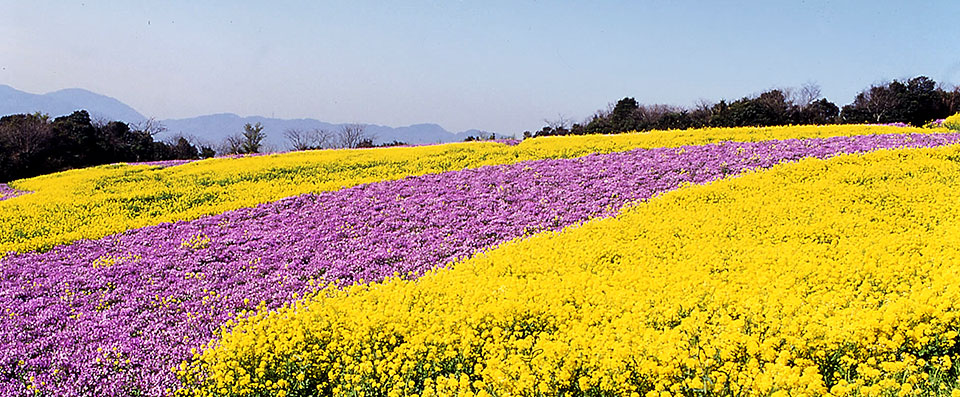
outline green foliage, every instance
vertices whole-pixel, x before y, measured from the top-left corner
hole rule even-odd
[[[770,90],[755,98],[749,98],[745,97],[732,103],[727,107],[723,101],[714,108],[714,116],[711,120],[711,125],[722,127],[749,126],[771,126],[788,124],[790,117],[789,113],[790,107],[783,92],[779,90]]]
[[[885,85],[876,85],[862,91],[852,103],[841,108],[821,96],[817,85],[807,85],[798,90],[771,89],[756,96],[746,97],[730,102],[723,100],[713,104],[703,101],[693,108],[685,108],[666,105],[642,105],[631,97],[626,97],[611,105],[609,111],[599,111],[584,123],[575,123],[569,128],[564,124],[553,123],[536,132],[524,131],[524,138],[558,135],[573,135],[714,127],[729,127],[825,124],[846,123],[888,123],[903,122],[918,126],[960,111],[960,88],[948,91],[938,88],[936,82],[926,76],[919,76],[905,82],[895,81]]]
[[[950,114],[951,102],[955,93],[948,93],[936,87],[936,82],[925,76],[919,76],[904,82],[896,80],[884,85],[874,85],[859,93],[852,104],[843,107],[842,116],[844,122],[851,123],[888,123],[903,122],[919,127],[932,120],[942,118]]]
[[[184,138],[172,144],[154,142],[151,129],[132,129],[126,123],[115,121],[102,124],[93,122],[86,111],[80,110],[66,116],[57,117],[51,121],[49,116],[37,113],[11,115],[0,118],[0,182],[29,177],[63,170],[117,162],[132,162],[177,159],[198,159],[198,150]]]
[[[169,147],[173,157],[179,159],[198,159],[200,154],[198,150],[194,145],[190,144],[188,140],[183,137],[179,137],[176,141],[176,143]]]
[[[261,149],[263,139],[265,139],[266,135],[263,131],[263,126],[258,122],[253,125],[247,123],[244,127],[244,131],[242,135],[242,142],[240,148],[240,153],[246,154],[259,153]]]
[[[216,153],[214,149],[208,146],[204,145],[200,147],[199,153],[199,157],[204,159],[213,157],[217,154]]]
[[[824,98],[812,102],[804,108],[798,110],[794,115],[793,120],[795,124],[804,125],[814,124],[821,125],[835,123],[839,117],[840,109],[837,105]]]
[[[610,116],[612,126],[616,132],[620,132],[631,131],[640,129],[642,122],[642,117],[639,112],[639,104],[633,97],[626,97],[617,102]]]

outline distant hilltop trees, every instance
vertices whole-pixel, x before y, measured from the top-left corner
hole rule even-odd
[[[378,144],[374,143],[375,136],[367,131],[366,127],[362,124],[343,124],[338,130],[315,129],[311,130],[291,129],[284,131],[284,136],[295,151],[305,150],[367,148],[403,146],[408,144],[405,142],[395,140]]]
[[[119,162],[134,162],[211,157],[216,153],[210,148],[203,145],[199,148],[184,137],[177,137],[166,142],[155,141],[153,136],[164,130],[162,126],[151,120],[135,125],[117,121],[106,122],[93,120],[86,111],[82,110],[50,120],[49,116],[37,113],[11,115],[0,118],[0,182],[29,177],[75,168]]]
[[[867,123],[883,124],[901,122],[915,126],[921,126],[931,121],[944,118],[960,111],[960,87],[948,92],[924,75],[902,82],[897,80],[869,87],[858,94],[853,103],[840,107],[821,96],[819,86],[809,84],[797,89],[772,89],[753,97],[745,97],[729,103],[722,100],[717,103],[701,101],[691,109],[666,105],[643,105],[631,97],[623,98],[603,111],[599,111],[583,123],[573,123],[561,116],[556,120],[546,120],[547,125],[537,132],[525,131],[524,137],[560,135],[574,135],[636,131],[718,127],[762,126],[814,124]]]
[[[11,115],[0,118],[0,183],[69,169],[121,162],[143,162],[167,160],[209,158],[217,154],[234,155],[254,154],[273,150],[263,144],[267,135],[261,123],[246,124],[242,132],[224,139],[215,151],[211,146],[198,144],[183,136],[176,136],[165,141],[158,141],[153,138],[166,129],[161,124],[153,120],[131,125],[123,122],[92,120],[87,111],[80,110],[68,115],[53,119],[41,113]],[[308,132],[297,130],[284,131],[295,150],[335,148],[368,148],[406,145],[398,140],[374,145],[374,138],[362,124],[348,124],[335,131],[316,130]]]
[[[630,97],[623,98],[579,124],[560,116],[536,132],[524,131],[524,138],[557,135],[573,135],[713,127],[768,126],[798,124],[874,123],[878,124],[901,123],[920,126],[960,112],[960,88],[946,90],[928,77],[920,76],[907,80],[874,85],[860,92],[851,104],[840,107],[821,96],[820,88],[812,83],[796,89],[772,89],[758,95],[729,102],[712,103],[701,101],[691,108],[662,105],[645,105]],[[162,142],[153,138],[165,128],[153,120],[131,125],[118,121],[93,120],[85,110],[52,119],[40,113],[11,115],[0,118],[0,183],[69,169],[112,163],[207,158],[218,154],[251,154],[272,150],[263,144],[267,135],[260,123],[246,124],[243,131],[225,139],[216,150],[180,135]],[[336,130],[285,130],[284,136],[295,150],[380,147],[406,145],[401,141],[373,144],[375,138],[362,124],[347,124]],[[479,133],[465,141],[494,139],[496,135]]]

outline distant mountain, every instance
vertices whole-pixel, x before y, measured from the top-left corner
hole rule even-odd
[[[281,150],[288,146],[282,132],[291,129],[309,130],[315,128],[327,129],[331,130],[339,127],[332,124],[310,119],[296,119],[290,120],[270,118],[257,116],[243,117],[230,113],[222,113],[183,119],[172,119],[160,120],[166,131],[158,135],[158,139],[167,139],[180,135],[196,139],[203,143],[215,145],[223,141],[226,137],[241,133],[245,124],[262,123],[266,136],[265,144],[275,150]]]
[[[141,122],[147,118],[134,109],[113,98],[98,94],[82,89],[67,89],[41,95],[24,92],[5,85],[0,85],[0,115],[42,112],[54,117],[70,114],[76,110],[81,109],[87,110],[93,118],[102,118],[108,120],[118,120],[133,123]]]
[[[196,139],[202,143],[216,145],[220,143],[228,136],[241,133],[245,124],[261,123],[267,136],[265,143],[271,150],[284,150],[290,147],[284,136],[284,131],[291,129],[311,130],[318,129],[337,131],[345,124],[334,124],[314,119],[282,119],[253,116],[244,117],[229,113],[221,113],[182,119],[158,120],[167,130],[156,137],[160,139],[167,139],[181,135]],[[91,113],[91,117],[135,123],[145,120],[145,116],[116,99],[78,88],[66,89],[42,95],[28,93],[0,84],[0,116],[12,114],[42,112],[54,117],[69,114],[78,109],[84,109]],[[393,127],[364,123],[365,130],[376,144],[397,141],[413,144],[441,143],[462,141],[469,136],[488,135],[492,133],[473,129],[457,133],[450,132],[438,125],[429,123],[398,127]]]
[[[241,133],[245,124],[261,123],[266,134],[265,144],[272,150],[283,150],[289,148],[289,143],[284,136],[284,132],[291,129],[297,129],[305,131],[319,129],[337,132],[344,124],[334,124],[314,119],[282,119],[253,116],[244,117],[229,113],[223,113],[190,118],[161,120],[162,124],[166,127],[166,131],[158,135],[158,139],[166,139],[180,135],[196,139],[209,144],[218,144],[229,136]],[[398,141],[411,144],[445,143],[463,141],[467,136],[491,133],[473,130],[456,133],[451,132],[436,124],[419,124],[402,127],[393,127],[371,124],[363,124],[366,132],[376,144]]]
[[[86,90],[75,88],[61,90],[46,94],[45,96],[62,100],[71,104],[80,105],[89,112],[94,117],[98,116],[105,117],[110,120],[118,120],[133,123],[144,121],[146,117],[127,105],[114,98],[94,93]]]

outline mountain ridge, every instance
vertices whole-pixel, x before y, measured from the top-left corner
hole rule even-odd
[[[397,141],[412,144],[444,143],[462,141],[468,136],[489,135],[493,133],[475,129],[458,132],[452,132],[435,123],[421,123],[397,127],[368,123],[332,123],[312,118],[281,119],[256,115],[243,116],[232,113],[215,113],[186,118],[175,118],[156,120],[167,129],[157,135],[157,139],[168,140],[181,135],[207,145],[218,145],[229,136],[241,133],[245,124],[261,122],[267,135],[264,143],[268,149],[277,150],[289,149],[290,145],[284,137],[284,131],[291,129],[309,130],[321,129],[335,132],[345,125],[358,124],[363,125],[367,133],[377,144]],[[39,112],[48,114],[53,117],[69,114],[76,110],[83,109],[88,111],[92,118],[123,121],[132,124],[141,123],[149,118],[118,99],[80,88],[67,88],[44,94],[34,94],[18,90],[8,85],[0,84],[0,116]]]

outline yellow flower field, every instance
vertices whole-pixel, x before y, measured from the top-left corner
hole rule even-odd
[[[525,141],[514,147],[493,143],[471,143],[369,150],[325,150],[233,159],[211,159],[174,167],[111,165],[70,171],[11,182],[9,186],[32,193],[0,202],[0,256],[12,251],[44,250],[80,239],[91,239],[158,223],[187,220],[271,201],[298,194],[334,190],[365,183],[495,164],[506,164],[535,159],[577,157],[592,153],[606,153],[637,148],[669,147],[725,141],[756,141],[780,139],[898,133],[939,132],[943,130],[848,125],[757,128],[706,129],[675,131],[662,131],[606,136],[551,137]]]
[[[787,164],[704,185],[685,187],[625,210],[620,216],[512,242],[414,280],[394,278],[382,283],[327,290],[273,313],[264,311],[227,324],[221,337],[174,370],[185,383],[184,395],[451,395],[640,395],[859,396],[956,394],[960,290],[960,147],[890,150]],[[540,154],[574,155],[561,149],[570,141],[534,140]],[[639,136],[573,139],[609,139],[611,151],[642,144]],[[805,128],[766,130],[770,133],[853,130]]]

